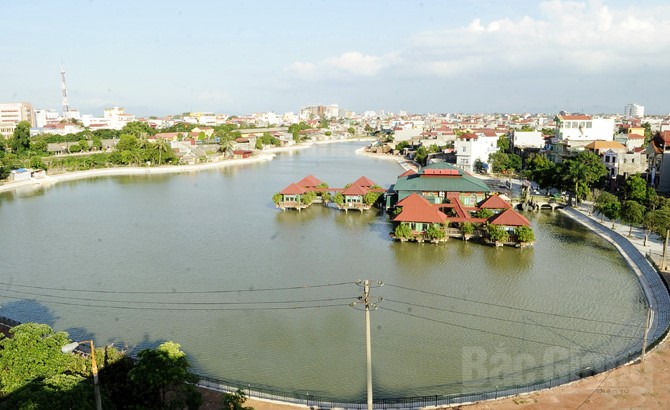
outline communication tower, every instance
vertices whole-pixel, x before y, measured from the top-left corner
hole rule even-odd
[[[69,111],[67,92],[66,79],[64,65],[62,65],[61,70],[61,77],[62,99],[62,104],[63,116],[67,118]]]

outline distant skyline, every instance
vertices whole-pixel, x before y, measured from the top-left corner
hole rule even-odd
[[[521,0],[329,1],[321,0],[263,1],[162,1],[39,0],[2,2],[3,22],[0,26],[0,102],[29,102],[36,108],[61,110],[60,63],[66,68],[70,108],[101,116],[103,107],[122,106],[135,115],[160,115],[196,111],[236,114],[272,111],[279,114],[312,104],[336,104],[359,113],[367,110],[416,113],[475,112],[545,112],[623,113],[626,103],[644,104],[646,115],[670,113],[670,5],[662,1],[531,1]]]

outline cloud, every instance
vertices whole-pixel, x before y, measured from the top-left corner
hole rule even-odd
[[[316,63],[306,62],[294,62],[285,70],[303,79],[313,81],[327,79],[338,79],[350,77],[372,77],[378,74],[382,70],[399,62],[399,58],[396,52],[381,56],[366,55],[357,51],[350,51],[337,56],[324,59]]]

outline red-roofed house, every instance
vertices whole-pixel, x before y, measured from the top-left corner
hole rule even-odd
[[[308,175],[302,179],[298,182],[296,184],[306,188],[314,188],[323,183],[322,181],[312,175]]]
[[[479,209],[503,210],[510,209],[511,205],[497,195],[492,195],[479,203]]]
[[[503,212],[499,214],[492,216],[489,220],[490,224],[498,225],[502,226],[506,228],[513,228],[519,226],[530,226],[530,223],[527,218],[512,209],[508,209]]]

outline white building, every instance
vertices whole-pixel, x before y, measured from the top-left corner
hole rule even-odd
[[[407,141],[413,139],[411,138],[420,137],[424,130],[424,121],[411,121],[407,122],[398,123],[393,127],[394,137],[395,142]]]
[[[645,107],[641,105],[635,104],[629,104],[625,106],[624,111],[624,116],[627,117],[636,117],[640,118],[644,117],[644,113]]]
[[[35,127],[39,128],[43,127],[49,123],[54,123],[59,121],[60,115],[57,111],[48,109],[40,109],[38,110],[34,110],[35,118]]]
[[[533,148],[542,149],[545,145],[545,141],[541,132],[539,131],[522,131],[514,130],[512,135],[511,142],[511,148],[524,149]]]
[[[498,151],[497,142],[499,137],[495,136],[488,136],[482,133],[477,134],[473,133],[467,133],[458,137],[454,145],[457,158],[456,165],[466,171],[471,173],[475,171],[474,166],[478,160],[484,164],[489,162],[489,155]]]
[[[0,103],[0,133],[4,136],[12,135],[19,121],[26,121],[30,122],[32,128],[35,126],[35,120],[32,105],[28,103],[22,102],[20,103]]]
[[[560,141],[568,140],[573,141],[591,141],[598,140],[613,141],[614,137],[614,119],[610,118],[592,118],[591,116],[582,114],[578,115],[560,114],[555,118],[556,126],[555,140]]]

